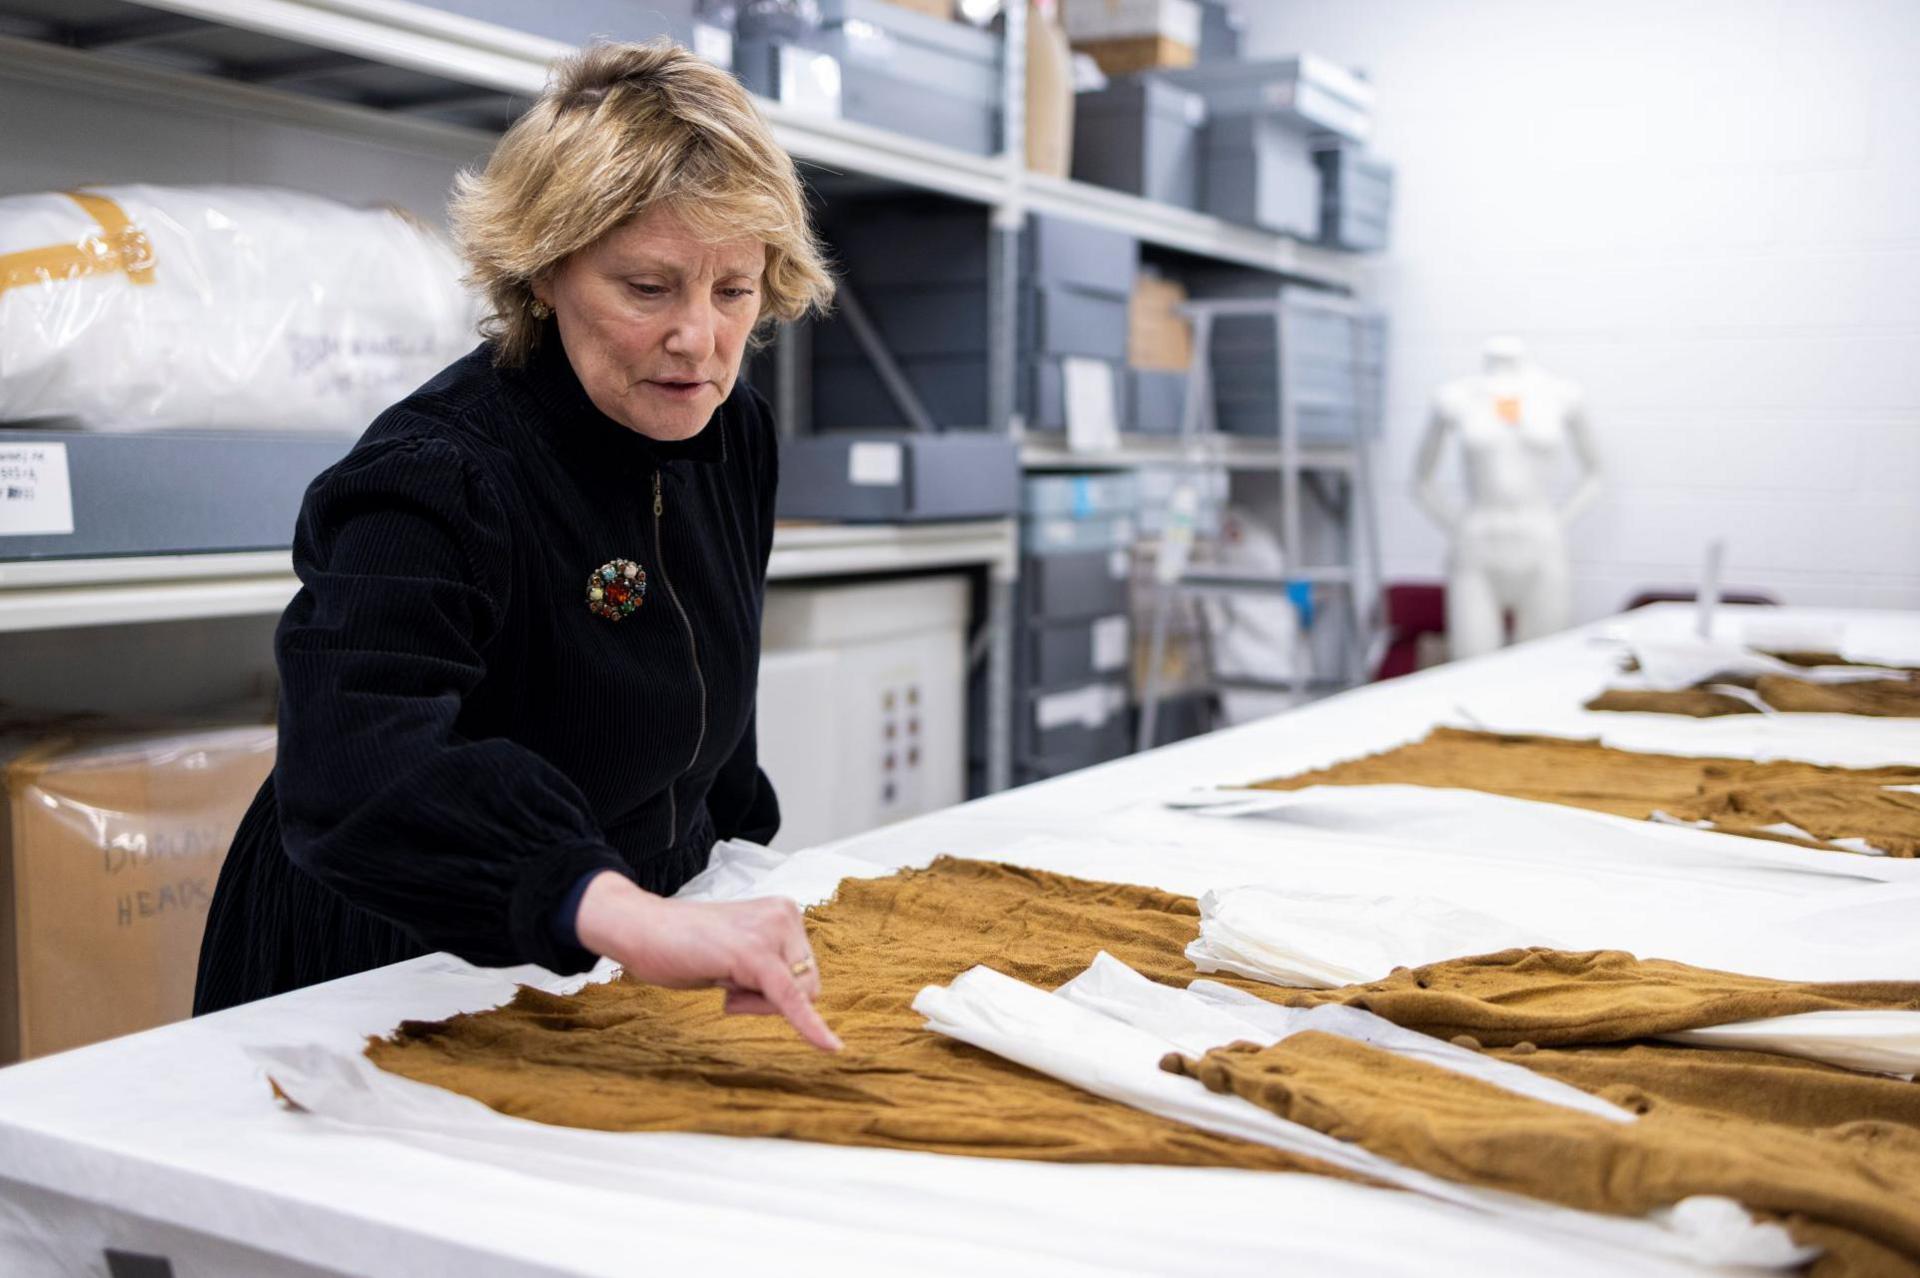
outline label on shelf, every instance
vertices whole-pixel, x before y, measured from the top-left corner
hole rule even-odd
[[[900,443],[864,441],[851,444],[848,455],[849,481],[854,486],[873,486],[896,487],[902,483],[904,466],[904,449]]]
[[[66,534],[74,533],[71,490],[66,444],[56,442],[0,443],[0,536]]]
[[[1119,449],[1119,441],[1113,366],[1108,361],[1076,356],[1062,360],[1065,386],[1068,449],[1077,452],[1109,452]]]
[[[1092,668],[1099,672],[1110,672],[1121,668],[1127,663],[1129,631],[1128,617],[1113,616],[1097,620],[1092,626]]]

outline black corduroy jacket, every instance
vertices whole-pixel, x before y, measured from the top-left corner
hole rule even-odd
[[[552,922],[583,874],[615,868],[651,891],[671,893],[704,867],[715,838],[771,839],[779,820],[776,799],[756,760],[754,717],[761,607],[772,536],[778,445],[765,402],[742,382],[694,439],[661,444],[618,425],[592,406],[551,328],[541,349],[524,369],[497,369],[484,345],[383,414],[343,460],[313,481],[299,517],[292,557],[302,585],[275,634],[281,690],[277,765],[241,823],[214,896],[201,955],[195,1010],[202,1013],[441,949],[486,966],[532,962],[565,974],[594,961]],[[639,607],[616,621],[589,608],[590,578],[617,559],[637,563],[646,581]]]

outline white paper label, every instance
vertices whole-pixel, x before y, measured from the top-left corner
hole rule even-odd
[[[1125,703],[1125,694],[1119,688],[1096,684],[1073,690],[1044,695],[1035,701],[1035,724],[1042,731],[1076,724],[1090,728],[1097,728],[1105,724]]]
[[[1068,445],[1072,452],[1111,452],[1119,447],[1113,366],[1105,361],[1083,357],[1068,357],[1062,361],[1065,389]]]
[[[67,451],[64,443],[0,443],[0,536],[70,534],[74,531]]]
[[[1110,578],[1114,580],[1123,580],[1129,576],[1130,566],[1130,558],[1127,550],[1117,549],[1110,553],[1108,566]]]
[[[1128,619],[1122,615],[1098,619],[1092,626],[1092,666],[1096,671],[1105,672],[1122,668],[1126,664],[1129,632]]]
[[[849,482],[856,486],[875,486],[898,487],[902,482],[904,462],[902,445],[896,442],[870,442],[854,442],[849,451]]]

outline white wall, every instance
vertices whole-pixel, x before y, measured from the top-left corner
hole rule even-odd
[[[1920,76],[1920,4],[1903,0],[1244,0],[1252,57],[1313,51],[1368,70],[1380,91],[1375,149],[1399,167],[1394,243],[1372,286],[1394,322],[1383,506],[1386,569],[1394,579],[1439,574],[1443,543],[1405,497],[1431,387],[1476,366],[1481,340],[1498,331],[1523,335],[1542,364],[1585,385],[1610,482],[1605,501],[1573,531],[1580,619],[1611,613],[1639,586],[1693,581],[1708,537],[1729,538],[1729,585],[1760,585],[1794,604],[1920,608]]]

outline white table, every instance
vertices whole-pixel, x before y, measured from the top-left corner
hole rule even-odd
[[[163,1029],[0,1070],[0,1274],[103,1274],[103,1248],[168,1257],[175,1275],[780,1273],[1169,1273],[1712,1272],[1572,1246],[1412,1197],[1315,1178],[1222,1170],[1030,1164],[721,1137],[558,1132],[481,1112],[468,1135],[398,1131],[289,1111],[273,1101],[249,1048],[314,1046],[345,1054],[405,1018],[435,1018],[504,1001],[516,980],[553,981],[538,969],[480,970],[439,954]],[[1464,711],[1497,727],[1544,727],[1681,752],[1801,754],[1844,762],[1920,761],[1920,725],[1801,716],[1697,722],[1656,716],[1586,715],[1575,707],[1604,682],[1619,652],[1602,625],[1409,678],[848,840],[835,851],[886,866],[921,863],[944,851],[1191,891],[1243,882],[1324,883],[1339,891],[1386,883],[1521,884],[1544,907],[1575,892],[1604,910],[1608,875],[1535,859],[1524,865],[1421,846],[1180,814],[1164,804],[1188,789],[1294,770],[1411,740]],[[1823,891],[1845,857],[1807,851],[1807,874],[1697,875],[1678,884],[1681,904],[1708,910],[1756,895]],[[1850,647],[1884,658],[1920,654],[1920,615],[1829,614],[1847,624]],[[1635,624],[1682,627],[1690,619],[1679,609],[1635,614]],[[1757,842],[1681,831],[1707,848]]]

